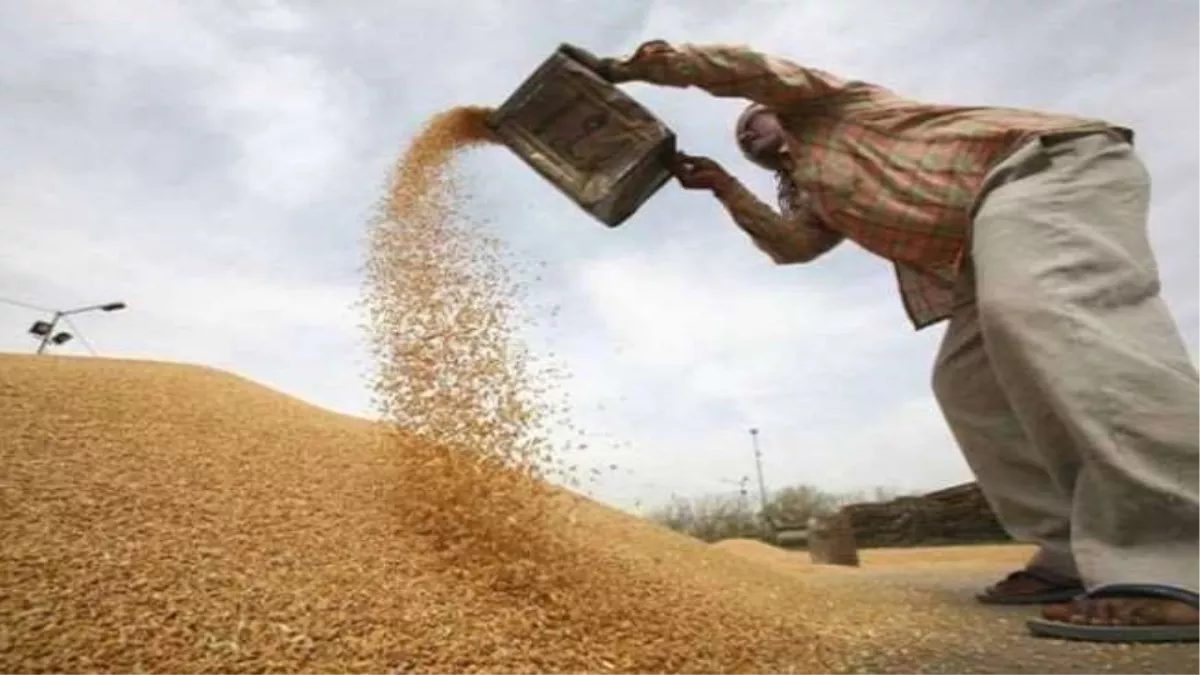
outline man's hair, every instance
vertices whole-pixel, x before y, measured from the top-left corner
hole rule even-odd
[[[789,215],[798,205],[795,201],[800,197],[801,192],[796,186],[794,181],[787,170],[781,169],[775,172],[776,185],[778,202],[785,215]]]
[[[819,218],[819,214],[812,204],[812,195],[807,191],[797,186],[794,180],[788,171],[783,168],[775,172],[777,196],[781,211],[785,217],[791,217],[798,214],[805,214],[805,218]]]

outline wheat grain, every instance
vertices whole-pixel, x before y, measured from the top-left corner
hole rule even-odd
[[[456,153],[488,142],[482,109],[467,108],[437,117],[401,159],[371,232],[367,293],[379,372],[375,392],[383,424],[339,416],[215,370],[171,364],[52,357],[0,356],[0,671],[21,672],[847,672],[875,664],[904,673],[925,665],[941,631],[957,625],[959,616],[921,595],[853,582],[854,574],[792,573],[782,565],[760,565],[551,487],[559,459],[544,433],[554,414],[545,377],[521,342],[519,264],[471,213],[469,197],[452,161]]]

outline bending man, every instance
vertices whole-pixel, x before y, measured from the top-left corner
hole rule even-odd
[[[1150,177],[1133,150],[1133,132],[1101,121],[1013,109],[940,105],[908,100],[876,85],[845,79],[740,47],[683,45],[652,40],[627,59],[598,59],[582,51],[578,54],[613,82],[639,81],[749,100],[734,130],[739,147],[754,163],[778,176],[780,212],[763,203],[711,159],[679,155],[674,172],[683,187],[710,191],[757,246],[781,264],[811,262],[848,238],[893,264],[906,310],[917,329],[949,320],[933,375],[933,389],[950,427],[992,508],[1014,538],[1040,546],[1029,565],[987,591],[984,602],[1051,602],[1029,626],[1035,634],[1096,640],[1197,640],[1198,376],[1162,299],[1156,264],[1146,235]]]

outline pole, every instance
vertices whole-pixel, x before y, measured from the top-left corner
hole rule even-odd
[[[767,517],[768,499],[764,476],[758,439],[759,430],[752,427],[749,431],[752,441],[752,446],[755,460],[761,505],[763,516]]]
[[[63,317],[65,313],[61,311],[55,311],[52,319],[46,332],[42,337],[42,339],[36,352],[38,355],[42,354],[47,347],[54,333],[54,330],[59,320]]]

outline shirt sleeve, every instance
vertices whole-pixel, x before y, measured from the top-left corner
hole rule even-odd
[[[779,109],[842,92],[854,84],[819,70],[800,66],[789,61],[764,54],[740,45],[698,45],[685,44],[667,48],[620,62],[614,67],[622,80],[631,80],[682,88],[697,87],[715,96],[747,99],[772,108]]]
[[[801,208],[793,209],[789,216],[782,215],[760,200],[741,184],[736,182],[718,196],[738,226],[749,235],[756,246],[779,264],[787,264],[809,262],[829,251],[844,240],[844,235],[824,226],[812,211]]]

